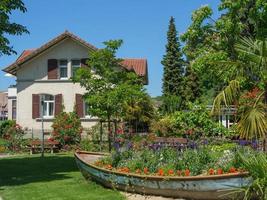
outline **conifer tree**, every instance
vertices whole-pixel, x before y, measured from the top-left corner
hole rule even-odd
[[[190,65],[188,66],[187,66],[184,80],[183,101],[190,102],[194,102],[201,94],[200,86],[198,77],[196,73],[194,71]]]
[[[178,38],[177,35],[177,31],[175,25],[175,21],[173,17],[171,17],[169,24],[169,29],[167,33],[167,38],[166,53],[163,57],[162,64],[164,66],[163,83],[162,91],[164,96],[172,95],[177,96],[181,96],[183,93],[183,67],[184,63],[180,47],[180,43]]]

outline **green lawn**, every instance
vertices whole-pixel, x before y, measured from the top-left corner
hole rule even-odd
[[[93,182],[89,182],[84,179],[76,166],[74,158],[72,154],[65,155],[61,155],[47,155],[43,159],[38,156],[40,155],[28,156],[24,156],[0,159],[0,199],[7,200],[62,200],[110,200],[108,199],[117,200],[125,199],[119,192],[106,189],[98,185]]]

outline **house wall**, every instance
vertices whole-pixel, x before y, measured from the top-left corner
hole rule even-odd
[[[47,63],[48,59],[67,59],[70,61],[72,59],[79,59],[88,57],[88,49],[70,39],[68,39],[55,46],[48,50],[44,53],[33,59],[32,61],[28,62],[17,71],[17,122],[25,128],[34,129],[41,129],[41,119],[32,119],[32,94],[52,94],[50,95],[62,94],[63,98],[63,104],[67,113],[73,111],[75,103],[75,94],[83,94],[85,91],[85,89],[81,88],[79,84],[75,84],[70,80],[47,80]],[[96,120],[88,119],[82,119],[82,125],[87,128],[90,127],[96,123]],[[44,121],[44,129],[51,129],[52,119]],[[71,66],[69,61],[68,68],[69,76],[71,75]]]
[[[9,87],[8,90],[8,119],[11,120],[12,120],[12,101],[17,99],[17,88],[15,87]]]

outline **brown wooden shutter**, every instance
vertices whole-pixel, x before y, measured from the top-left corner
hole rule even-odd
[[[83,99],[81,94],[76,94],[76,110],[77,114],[80,118],[84,117],[84,110]]]
[[[35,119],[40,117],[40,96],[37,94],[32,94],[32,118]]]
[[[62,94],[59,94],[55,95],[55,116],[59,114],[62,110],[63,106],[62,108]]]
[[[49,59],[48,62],[48,79],[58,79],[58,63],[57,59]]]
[[[88,58],[82,58],[81,61],[81,67],[88,67],[88,63],[87,65]]]

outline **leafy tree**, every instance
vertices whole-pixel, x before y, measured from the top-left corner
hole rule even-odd
[[[200,79],[201,85],[206,91],[209,89],[214,88],[219,90],[225,86],[231,79],[232,81],[233,68],[228,68],[217,65],[218,61],[238,61],[238,53],[236,52],[235,45],[240,37],[250,37],[256,39],[265,38],[267,37],[266,20],[267,16],[266,1],[258,0],[238,0],[234,1],[226,0],[221,0],[221,3],[217,9],[223,14],[216,20],[212,19],[213,10],[208,6],[203,6],[195,11],[192,16],[192,23],[187,30],[181,37],[181,38],[185,43],[183,50],[192,67],[198,75]]]
[[[197,75],[194,71],[191,66],[187,66],[186,71],[184,82],[184,87],[183,98],[185,102],[193,102],[200,96],[201,92],[199,86],[199,80]]]
[[[24,33],[29,33],[25,26],[23,26],[19,24],[10,22],[10,16],[13,10],[18,10],[24,13],[27,11],[27,10],[22,0],[1,0],[0,3],[0,52],[0,56],[4,54],[9,55],[15,53],[16,53],[13,48],[10,44],[9,40],[7,39],[6,35],[21,35]]]
[[[127,102],[127,103],[124,108],[124,112],[123,119],[129,122],[130,125],[136,129],[137,129],[138,125],[141,124],[146,126],[147,127],[148,127],[155,115],[155,111],[154,106],[150,97],[151,96],[145,95],[143,95],[145,96],[139,99],[132,99],[132,101]]]
[[[163,82],[163,95],[170,95],[181,96],[183,87],[183,70],[184,62],[182,56],[181,50],[180,49],[180,45],[179,41],[177,37],[177,33],[175,25],[175,21],[173,17],[171,17],[169,25],[169,29],[167,35],[167,39],[168,41],[166,47],[166,53],[163,58],[162,62],[161,62],[164,67]]]
[[[164,115],[167,114],[174,113],[176,111],[180,110],[182,108],[183,104],[181,96],[169,95],[164,95],[163,97],[162,95],[161,101],[162,101],[160,106],[159,109],[160,113]]]
[[[242,107],[242,111],[237,125],[237,129],[241,136],[247,139],[258,138],[266,138],[267,128],[266,106],[267,98],[267,40],[254,40],[250,38],[243,38],[239,43],[235,45],[235,49],[238,53],[243,59],[240,59],[236,62],[226,62],[224,63],[226,66],[231,65],[232,68],[235,68],[235,72],[232,76],[231,75],[232,79],[226,87],[218,94],[214,100],[213,113],[220,111],[221,104],[228,106],[236,102],[241,102],[243,98],[242,98],[241,94],[247,90],[244,86],[247,80],[251,79],[251,76],[254,77],[253,85],[266,90],[261,93],[256,95],[253,99],[252,104],[246,104]],[[265,105],[262,103],[265,102]]]
[[[96,116],[103,120],[108,120],[109,140],[109,150],[111,150],[111,121],[119,119],[123,116],[124,106],[136,99],[142,98],[145,93],[143,87],[142,81],[134,72],[130,72],[121,66],[121,59],[116,58],[116,53],[122,43],[122,40],[111,40],[103,43],[107,46],[96,51],[89,52],[89,59],[87,63],[89,67],[79,69],[76,75],[73,79],[74,82],[79,82],[81,86],[86,89],[86,93],[84,94],[84,98],[89,108],[88,112],[93,116]]]

